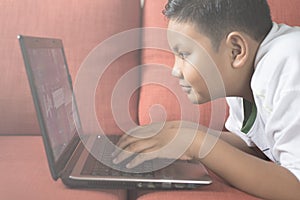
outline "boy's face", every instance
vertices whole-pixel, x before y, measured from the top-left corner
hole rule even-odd
[[[229,74],[229,70],[226,71],[226,63],[228,63],[228,59],[221,53],[217,53],[222,51],[221,49],[217,52],[213,48],[209,38],[199,33],[195,27],[188,23],[180,23],[170,20],[168,28],[168,42],[175,56],[175,61],[172,73],[175,77],[179,78],[179,83],[183,90],[183,91],[187,93],[189,99],[195,104],[204,103],[217,98],[226,96],[225,91],[225,87],[226,83],[223,81]]]

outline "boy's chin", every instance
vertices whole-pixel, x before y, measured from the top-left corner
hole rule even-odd
[[[202,104],[206,103],[210,101],[210,99],[204,98],[199,95],[192,94],[188,94],[188,97],[191,102],[191,103],[196,104]]]

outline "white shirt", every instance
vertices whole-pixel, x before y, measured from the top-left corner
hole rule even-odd
[[[286,25],[279,25],[273,22],[273,27],[259,48],[255,62],[255,70],[251,82],[251,87],[253,92],[255,104],[257,108],[257,114],[253,125],[247,134],[243,133],[241,130],[244,118],[243,101],[241,98],[226,98],[230,109],[229,117],[226,123],[226,128],[239,136],[250,146],[256,146],[262,150],[271,160],[289,170],[300,180],[300,27],[290,27]]]

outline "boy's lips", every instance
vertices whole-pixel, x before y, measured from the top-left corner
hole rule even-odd
[[[190,93],[191,89],[192,89],[191,86],[183,85],[179,85],[181,86],[183,91],[187,93]]]
[[[180,79],[179,82],[179,84],[184,92],[186,93],[190,93],[192,89],[192,88],[184,79]]]

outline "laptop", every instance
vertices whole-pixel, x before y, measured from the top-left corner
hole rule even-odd
[[[111,154],[116,148],[114,144],[118,141],[120,135],[88,134],[79,134],[81,130],[80,123],[80,117],[78,112],[72,86],[72,82],[67,64],[62,41],[59,39],[32,37],[19,35],[18,37],[31,90],[37,116],[41,132],[49,166],[52,177],[55,180],[61,179],[65,185],[70,187],[116,189],[135,189],[139,188],[148,189],[192,189],[200,186],[212,184],[212,181],[205,168],[201,163],[180,160],[156,159],[147,161],[132,169],[126,169],[126,161],[117,165],[113,164]]]

